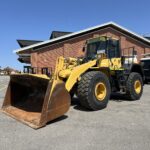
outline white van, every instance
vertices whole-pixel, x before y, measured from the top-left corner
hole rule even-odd
[[[145,78],[145,82],[147,82],[145,83],[150,82],[150,57],[145,57],[147,58],[142,58],[141,61],[141,63],[143,67]]]

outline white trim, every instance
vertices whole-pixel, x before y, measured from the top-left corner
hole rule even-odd
[[[143,60],[150,60],[150,57],[146,58],[141,58],[141,62]]]
[[[146,54],[142,54],[142,56],[150,56],[150,53],[144,53]]]
[[[132,34],[137,37],[149,43],[150,45],[150,40],[147,39],[127,29],[113,22],[109,22],[104,24],[103,24],[89,28],[76,32],[66,35],[53,39],[49,40],[46,40],[46,41],[31,45],[32,46],[29,46],[19,49],[13,51],[14,53],[18,53],[18,52],[31,49],[35,47],[40,46],[44,44],[46,44],[57,41],[57,40],[61,40],[62,39],[71,37],[91,30],[97,29],[101,27],[109,25],[113,25],[125,31],[130,33],[131,34]]]

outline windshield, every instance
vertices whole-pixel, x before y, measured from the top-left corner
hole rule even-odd
[[[97,52],[106,50],[106,41],[101,41],[97,42],[91,43],[87,45],[87,57],[88,59],[92,59],[96,58]]]

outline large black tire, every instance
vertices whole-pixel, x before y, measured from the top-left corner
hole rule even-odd
[[[87,109],[94,110],[98,110],[102,109],[106,107],[110,97],[111,88],[110,87],[110,83],[108,78],[104,73],[97,71],[92,71],[85,73],[81,78],[80,82],[79,80],[77,91],[79,100],[81,105],[87,108]],[[101,83],[105,85],[106,92],[106,96],[101,101],[96,98],[95,91],[96,85],[99,83]]]
[[[126,88],[127,89],[126,94],[127,99],[132,100],[136,100],[140,99],[141,95],[142,97],[143,89],[143,82],[142,78],[140,74],[135,72],[132,72],[129,76],[127,81]],[[140,92],[137,93],[135,89],[135,86],[134,85],[136,81],[139,81],[141,86],[141,88]]]

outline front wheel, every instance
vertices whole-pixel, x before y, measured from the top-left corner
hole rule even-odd
[[[126,88],[127,90],[126,94],[128,99],[131,100],[136,100],[140,99],[141,95],[142,97],[143,89],[143,82],[142,78],[140,74],[135,72],[132,72],[129,76],[127,82]]]
[[[80,82],[79,80],[78,89],[78,97],[81,105],[89,109],[94,110],[98,110],[102,109],[106,107],[110,97],[110,94],[111,90],[109,80],[107,76],[103,73],[98,71],[91,71],[86,73],[82,76]]]

